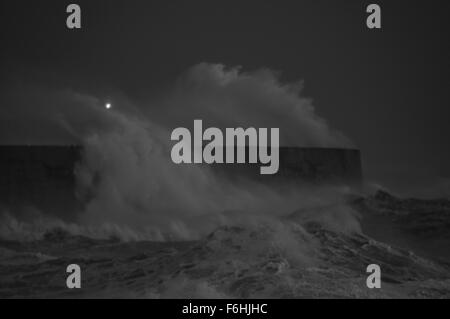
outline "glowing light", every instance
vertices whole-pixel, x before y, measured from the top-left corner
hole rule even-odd
[[[106,109],[109,109],[113,106],[109,103],[108,103],[105,105]]]

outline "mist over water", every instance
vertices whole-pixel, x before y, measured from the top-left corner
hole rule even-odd
[[[115,113],[117,123],[114,130],[94,135],[87,138],[84,145],[84,157],[77,171],[80,183],[80,191],[92,195],[85,212],[79,218],[88,225],[102,224],[106,222],[137,229],[148,237],[159,239],[195,239],[210,232],[220,225],[239,223],[255,222],[259,219],[276,218],[286,215],[301,207],[317,205],[325,205],[331,201],[338,201],[341,191],[334,189],[287,189],[279,190],[253,181],[233,181],[222,175],[215,174],[208,166],[182,165],[173,164],[169,156],[170,149],[169,132],[147,121],[143,121]]]
[[[200,63],[187,70],[173,84],[160,93],[143,101],[136,102],[120,92],[108,95],[108,99],[68,89],[54,89],[25,80],[14,78],[1,88],[0,129],[0,144],[76,144],[82,142],[89,135],[114,128],[117,118],[109,116],[104,107],[106,103],[111,103],[113,109],[127,115],[131,114],[144,122],[148,120],[170,131],[179,126],[191,127],[194,119],[202,119],[206,126],[212,126],[221,128],[232,127],[280,128],[280,143],[287,146],[344,147],[352,146],[351,142],[341,133],[330,128],[325,120],[316,113],[312,100],[302,95],[302,82],[290,83],[281,83],[276,73],[268,69],[245,72],[239,67],[229,67],[219,64]]]
[[[10,110],[2,109],[11,121],[19,121],[19,134],[9,138],[9,143],[45,144],[66,143],[83,145],[83,157],[76,170],[79,196],[87,203],[84,211],[78,213],[77,224],[62,226],[63,222],[49,222],[77,233],[98,234],[112,233],[125,239],[180,240],[200,238],[221,225],[257,223],[261,220],[278,219],[300,209],[318,206],[331,206],[342,201],[342,195],[346,190],[331,188],[285,188],[281,190],[251,181],[237,182],[216,174],[208,166],[174,165],[170,158],[170,132],[179,125],[191,128],[194,119],[204,119],[205,125],[219,127],[280,127],[281,144],[293,146],[341,147],[352,145],[342,134],[332,131],[323,119],[316,114],[310,99],[302,97],[300,83],[282,84],[271,70],[262,70],[246,73],[237,68],[227,68],[223,65],[202,63],[191,68],[167,92],[144,105],[138,105],[120,96],[107,110],[100,99],[70,91],[53,92],[24,85],[19,88],[26,91],[19,100],[14,100],[14,90],[9,94]],[[27,124],[30,119],[40,121],[43,129],[37,137]],[[30,228],[14,222],[9,222],[10,228],[23,230]],[[39,219],[38,229],[44,228],[45,219]],[[34,102],[35,108],[27,107]],[[23,111],[26,116],[18,115]]]

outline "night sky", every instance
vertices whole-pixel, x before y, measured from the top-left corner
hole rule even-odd
[[[280,72],[282,81],[304,80],[304,95],[313,98],[317,113],[328,121],[329,125],[347,135],[362,152],[365,174],[368,179],[389,184],[432,189],[436,187],[450,192],[449,101],[450,48],[448,33],[450,22],[450,1],[373,1],[347,0],[341,1],[301,0],[282,3],[278,1],[131,1],[103,0],[75,1],[82,7],[82,30],[66,29],[66,6],[74,1],[42,1],[2,1],[0,5],[1,73],[2,87],[14,77],[23,77],[49,87],[73,89],[107,99],[109,92],[121,92],[130,99],[138,102],[156,94],[191,66],[201,62],[221,63],[231,66],[241,65],[244,71],[266,67]],[[367,4],[377,2],[382,8],[382,30],[370,30],[365,26]]]

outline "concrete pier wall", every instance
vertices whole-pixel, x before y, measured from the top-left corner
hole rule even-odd
[[[260,175],[260,166],[267,166],[267,164],[215,164],[215,166],[221,174],[225,174],[233,178],[238,178],[245,177],[265,183],[277,182],[281,184],[289,182],[320,184],[343,184],[358,187],[362,184],[362,168],[360,151],[356,149],[311,148],[289,147],[280,147],[279,152],[279,171],[274,175]],[[246,158],[248,158],[248,150],[246,150]]]
[[[0,146],[0,203],[9,208],[22,208],[25,206],[31,206],[51,212],[54,211],[64,210],[71,211],[76,209],[80,204],[75,195],[76,184],[74,168],[76,163],[80,160],[81,148],[78,146]]]
[[[48,211],[71,210],[78,208],[81,204],[76,196],[76,188],[75,167],[82,155],[82,148],[78,146],[0,146],[0,204],[11,208],[29,205]],[[282,183],[289,181],[320,184],[331,183],[347,184],[352,186],[360,185],[362,179],[360,151],[350,149],[337,149],[282,147],[280,151],[280,165],[279,172],[275,175],[260,175],[260,164],[217,164],[212,167],[220,174],[224,174],[232,178],[250,178],[264,183],[275,181]]]

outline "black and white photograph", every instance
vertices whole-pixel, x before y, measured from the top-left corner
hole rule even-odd
[[[270,300],[325,299],[449,299],[450,289],[450,1],[323,0],[271,1],[38,0],[0,1],[0,299],[176,299],[178,319],[241,315],[271,317]]]

